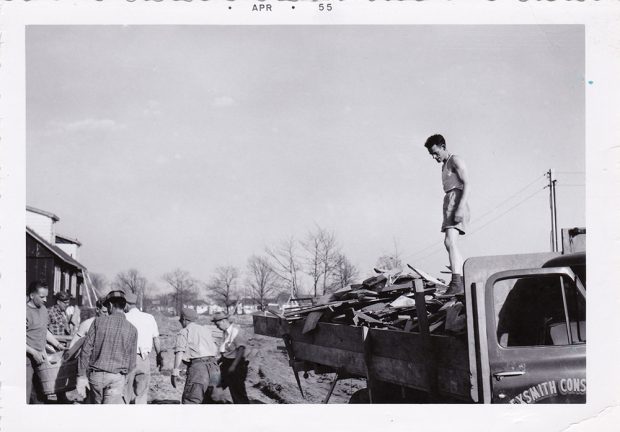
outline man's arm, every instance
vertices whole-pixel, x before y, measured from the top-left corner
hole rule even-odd
[[[173,367],[171,375],[171,382],[172,386],[176,388],[176,380],[180,375],[180,368],[184,353],[187,347],[187,334],[182,330],[177,336],[174,349],[174,354],[175,352]]]
[[[463,192],[457,208],[455,212],[455,222],[459,223],[463,220],[464,212],[469,198],[470,188],[468,173],[464,162],[459,156],[454,156],[452,159],[454,170],[463,184]]]
[[[175,355],[174,360],[173,369],[173,373],[176,372],[178,376],[178,369],[180,368],[183,356],[187,348],[187,332],[183,330],[179,332],[176,338],[174,350]]]
[[[47,358],[45,351],[38,351],[35,349],[27,345],[26,348],[26,352],[31,355],[36,364],[40,364],[44,362]]]
[[[50,343],[54,348],[58,350],[63,350],[62,346],[56,337],[48,330],[47,329],[46,338],[46,342]]]
[[[81,348],[81,351],[78,363],[78,377],[85,377],[89,366],[91,354],[93,348],[97,323],[96,319],[91,326],[85,337],[85,340]]]
[[[160,355],[159,354],[161,351],[160,339],[156,336],[157,337],[153,337],[153,345],[156,355]]]
[[[244,357],[245,353],[245,347],[243,346],[239,346],[236,351],[236,356],[234,360],[229,369],[229,373],[231,373],[235,371],[238,365]]]

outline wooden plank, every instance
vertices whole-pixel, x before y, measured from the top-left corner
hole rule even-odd
[[[430,391],[428,385],[430,372],[424,363],[417,363],[382,357],[374,357],[373,355],[371,372],[374,379],[424,391]],[[437,368],[437,378],[436,388],[438,393],[451,396],[463,400],[469,400],[470,396],[470,386],[469,373],[466,371],[450,369]]]
[[[460,369],[454,369],[438,368],[437,374],[438,378],[438,390],[440,394],[449,395],[467,401],[471,401],[471,383],[469,371]]]
[[[297,341],[293,341],[292,343],[295,356],[297,360],[302,360],[320,364],[338,369],[341,369],[347,373],[358,376],[365,376],[365,365],[363,352],[354,352],[342,349],[324,347]],[[359,342],[362,341],[360,335]]]
[[[302,331],[303,335],[304,334],[308,333],[315,329],[319,321],[323,315],[323,311],[316,311],[308,314],[304,321],[304,325]]]
[[[373,355],[407,361],[420,361],[428,355],[424,348],[422,337],[419,333],[414,333],[381,329],[370,329],[373,340]],[[433,335],[430,339],[434,350],[437,354],[436,363],[441,366],[469,371],[468,359],[467,342],[463,339],[455,337],[439,335]]]
[[[419,326],[423,351],[426,355],[424,368],[427,372],[426,381],[426,386],[433,400],[437,395],[437,380],[436,357],[433,344],[431,338],[427,313],[424,289],[424,283],[417,278],[414,282],[415,290],[415,299]]]
[[[329,348],[338,348],[350,351],[362,353],[363,351],[361,331],[361,327],[356,327],[347,325],[324,323],[320,322],[314,331],[306,334],[302,333],[303,327],[303,323],[297,322],[291,324],[289,330],[292,340]]]
[[[273,337],[281,337],[282,333],[279,322],[278,318],[274,316],[269,316],[261,314],[254,314],[253,319],[254,333],[256,334]]]

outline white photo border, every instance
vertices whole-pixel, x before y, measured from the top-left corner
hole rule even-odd
[[[487,428],[506,431],[541,430],[612,430],[620,421],[619,398],[620,321],[618,315],[620,292],[618,281],[620,262],[618,225],[620,218],[620,112],[619,108],[620,42],[620,1],[476,1],[469,2],[439,1],[337,1],[329,13],[319,12],[319,2],[171,1],[158,1],[139,1],[66,2],[60,1],[4,2],[0,7],[1,38],[0,51],[0,307],[1,351],[0,382],[0,429],[4,431],[33,430],[83,430],[134,429],[138,430],[219,429],[268,431],[300,429],[410,431],[414,429],[474,431]],[[580,24],[585,26],[586,50],[586,83],[586,204],[588,239],[588,281],[590,286],[587,373],[588,387],[588,404],[571,406],[392,405],[376,406],[291,405],[287,406],[173,406],[29,406],[25,404],[25,367],[22,350],[25,333],[24,328],[23,288],[25,284],[25,146],[25,28],[29,25],[69,25],[73,24],[94,25],[110,24],[131,25],[157,24],[222,25],[450,24],[474,25],[491,24]],[[252,4],[272,4],[272,12],[252,12]]]

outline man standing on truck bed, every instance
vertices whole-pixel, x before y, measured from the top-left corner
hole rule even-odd
[[[425,146],[430,154],[438,163],[442,163],[442,181],[445,194],[443,204],[443,219],[441,231],[445,233],[444,243],[449,255],[450,267],[452,277],[447,290],[438,297],[450,297],[464,294],[464,285],[462,273],[463,259],[457,245],[458,235],[465,235],[469,217],[469,208],[468,204],[469,190],[469,182],[464,161],[458,156],[447,151],[444,136],[437,134],[429,137],[426,141]]]

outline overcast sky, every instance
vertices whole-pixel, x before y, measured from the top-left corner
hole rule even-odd
[[[59,215],[58,231],[82,240],[81,260],[90,270],[110,277],[133,266],[162,286],[161,275],[179,266],[206,281],[218,265],[244,266],[248,257],[289,236],[301,237],[316,224],[334,231],[346,254],[365,275],[381,255],[393,252],[395,242],[405,261],[437,275],[448,262],[440,231],[442,197],[440,167],[422,146],[430,134],[443,133],[450,151],[463,156],[471,176],[472,233],[460,239],[465,257],[549,250],[549,205],[544,173],[550,168],[557,169],[559,227],[585,226],[585,123],[584,30],[580,26],[30,26],[27,31],[27,203]]]

